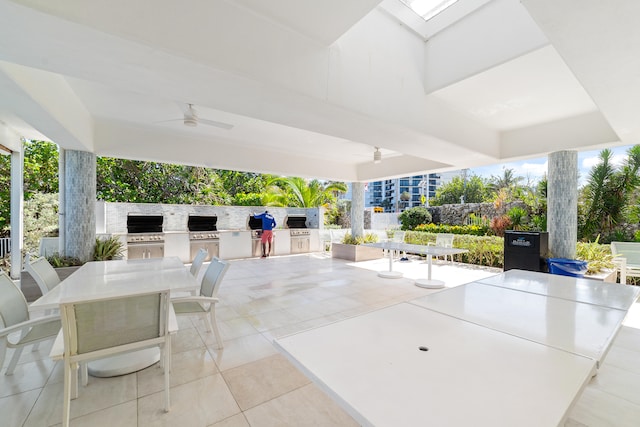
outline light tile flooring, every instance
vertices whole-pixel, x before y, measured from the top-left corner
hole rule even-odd
[[[197,318],[180,318],[180,330],[174,341],[171,381],[171,412],[162,412],[162,377],[160,368],[153,366],[133,374],[107,379],[90,378],[88,386],[80,389],[79,398],[72,403],[72,425],[97,427],[158,426],[198,427],[285,426],[356,426],[355,422],[329,398],[279,354],[272,344],[274,338],[425,295],[435,291],[416,287],[411,279],[426,276],[426,265],[418,260],[394,265],[406,275],[401,279],[380,279],[375,272],[389,267],[386,260],[353,263],[332,259],[323,254],[304,255],[233,261],[221,288],[218,319],[224,339],[224,350],[217,350],[213,335],[205,331],[204,324]],[[640,310],[635,306],[627,324],[620,332],[598,376],[593,379],[575,405],[566,426],[640,426],[640,328]],[[48,359],[48,345],[35,352],[26,351],[13,376],[0,375],[0,426],[52,426],[60,423],[62,404],[62,367]],[[448,287],[463,284],[498,272],[440,262],[434,266],[434,278],[445,280]]]

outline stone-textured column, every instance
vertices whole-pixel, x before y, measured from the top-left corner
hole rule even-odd
[[[578,182],[577,151],[561,151],[549,154],[548,169],[547,210],[547,226],[549,234],[549,249],[552,257],[574,259],[576,254],[577,228],[577,206]]]
[[[351,214],[351,233],[353,237],[364,236],[364,216],[365,194],[365,184],[361,182],[352,182],[352,199],[350,216]]]
[[[71,150],[64,150],[65,162],[64,204],[62,211],[64,217],[65,239],[65,255],[76,257],[84,261],[90,261],[95,243],[96,232],[95,217],[96,195],[96,157],[93,153]]]

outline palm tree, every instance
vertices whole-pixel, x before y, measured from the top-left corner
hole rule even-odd
[[[504,189],[508,195],[512,195],[514,191],[520,184],[524,178],[520,176],[515,176],[515,171],[510,168],[503,168],[503,176],[492,176],[491,179],[490,187],[493,192],[498,193]]]
[[[347,191],[347,187],[345,183],[339,182],[323,182],[314,179],[310,181],[297,177],[276,177],[269,180],[267,184],[267,190],[262,202],[267,206],[279,206],[304,207],[302,208],[325,206],[329,205],[335,202],[339,193],[343,193]]]
[[[590,173],[588,183],[584,190],[587,202],[585,216],[582,228],[582,237],[593,238],[601,232],[611,233],[614,227],[621,222],[633,191],[640,183],[638,172],[640,168],[640,144],[630,148],[627,152],[628,156],[621,168],[617,170],[611,163],[613,155],[611,150],[605,149],[600,152],[600,163],[593,167]]]

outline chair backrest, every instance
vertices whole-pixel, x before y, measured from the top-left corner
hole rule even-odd
[[[205,260],[209,254],[208,253],[204,248],[201,248],[196,255],[193,260],[190,269],[190,273],[195,277],[197,277],[200,270]]]
[[[70,357],[110,349],[115,353],[119,349],[124,350],[123,346],[131,346],[136,342],[138,347],[155,345],[168,338],[169,290],[151,293],[122,297],[89,301],[65,303],[61,304],[62,327],[64,339],[65,357]]]
[[[436,236],[436,246],[448,248],[452,248],[453,246],[454,234],[442,233],[438,233]]]
[[[43,295],[48,292],[60,283],[60,278],[55,270],[47,260],[46,258],[42,257],[32,261],[30,258],[26,258],[25,268],[30,275],[31,275],[38,285]]]
[[[615,242],[611,242],[611,251],[614,256],[621,256],[627,259],[627,265],[640,265],[640,242]]]
[[[395,231],[393,235],[392,242],[404,242],[406,232],[404,231]]]
[[[0,320],[2,324],[0,328],[6,328],[25,321],[29,319],[29,316],[27,303],[21,291],[6,273],[0,271]]]
[[[230,265],[229,263],[214,257],[208,267],[202,280],[200,295],[208,297],[216,297],[220,284]]]

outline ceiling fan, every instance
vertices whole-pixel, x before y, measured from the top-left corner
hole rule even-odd
[[[230,124],[202,118],[199,117],[196,110],[193,106],[193,104],[187,104],[187,108],[184,112],[183,118],[177,119],[165,120],[157,123],[178,121],[182,121],[185,126],[191,127],[195,127],[200,124],[212,126],[228,130],[232,129],[234,126]]]

